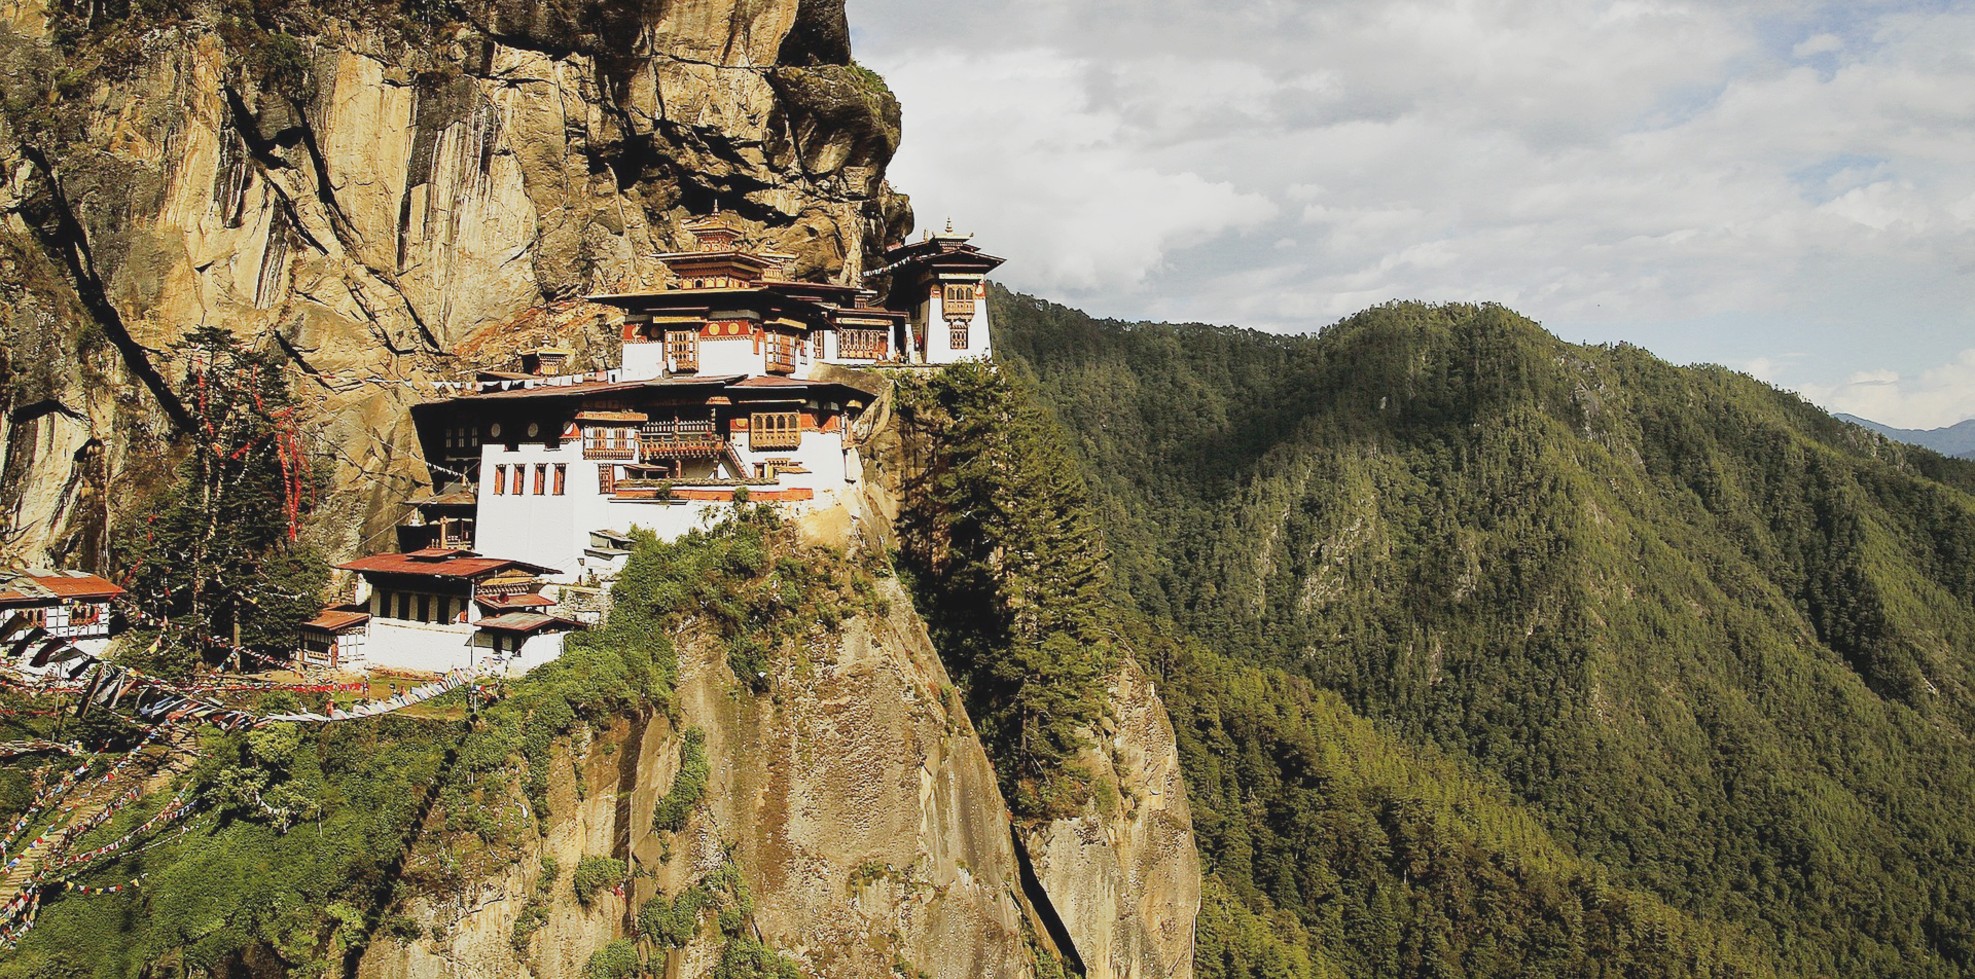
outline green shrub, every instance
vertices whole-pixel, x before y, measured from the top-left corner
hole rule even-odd
[[[793,961],[767,947],[750,936],[738,935],[729,940],[713,973],[713,979],[801,979],[801,973]]]
[[[684,826],[693,809],[703,798],[710,772],[710,765],[705,752],[705,734],[698,727],[685,731],[682,741],[679,768],[671,787],[655,808],[653,820],[654,829],[663,832],[675,832]]]
[[[650,899],[640,910],[637,917],[638,935],[658,945],[674,948],[683,948],[697,934],[703,914],[717,903],[714,895],[703,886],[695,885],[682,892],[677,899],[668,900],[661,895]]]
[[[577,865],[572,880],[574,891],[579,902],[587,906],[599,891],[616,887],[627,878],[628,870],[624,861],[612,857],[596,856],[585,856]]]
[[[619,939],[611,942],[591,956],[582,973],[583,979],[622,979],[638,974],[642,965],[635,944],[627,939]]]

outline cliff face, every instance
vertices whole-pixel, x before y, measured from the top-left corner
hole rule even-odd
[[[323,456],[335,459],[320,541],[336,552],[389,525],[422,483],[405,407],[439,393],[435,385],[543,342],[566,343],[597,364],[609,341],[582,295],[655,282],[653,254],[681,245],[680,221],[717,204],[759,227],[762,244],[797,256],[797,272],[855,276],[885,240],[907,231],[910,211],[882,180],[899,135],[899,108],[877,77],[851,64],[841,0],[700,0],[672,3],[531,3],[467,0],[446,23],[270,5],[257,21],[203,5],[164,3],[137,19],[25,0],[0,7],[0,167],[0,543],[19,560],[96,564],[105,536],[185,420],[171,346],[198,325],[218,326],[286,352]]]
[[[847,620],[837,640],[775,668],[773,698],[746,692],[716,643],[682,635],[676,724],[662,717],[623,723],[567,750],[549,790],[553,813],[533,855],[453,896],[418,898],[405,911],[432,935],[410,942],[378,942],[364,957],[358,975],[378,979],[449,976],[577,978],[596,950],[629,933],[632,915],[655,895],[677,896],[730,861],[753,897],[753,922],[762,941],[818,976],[968,976],[1029,977],[1033,967],[1016,858],[992,770],[950,692],[950,684],[902,591],[881,589],[893,611]],[[702,731],[710,773],[704,798],[680,831],[653,832],[653,810],[677,779],[685,729]],[[635,875],[622,894],[602,890],[585,906],[571,894],[571,871],[585,855],[624,859]],[[544,903],[548,916],[524,943],[513,943],[514,927],[538,881],[541,856],[552,857],[562,871]],[[719,937],[703,934],[667,954],[675,975],[705,975],[720,957]]]
[[[1111,719],[1098,734],[1098,745],[1086,761],[1102,781],[1117,788],[1115,796],[1101,797],[1093,812],[1028,828],[1021,835],[1035,875],[1090,977],[1125,979],[1189,979],[1193,974],[1195,920],[1201,901],[1201,871],[1171,722],[1152,682],[1129,657],[1110,684]]]
[[[988,758],[908,593],[891,577],[878,578],[873,602],[796,656],[779,656],[762,682],[772,694],[751,693],[714,636],[690,629],[673,637],[681,665],[672,716],[625,723],[566,749],[550,791],[551,816],[532,852],[446,897],[418,897],[404,909],[427,937],[372,945],[359,972],[369,979],[400,979],[444,975],[575,977],[608,942],[637,934],[633,917],[654,895],[674,899],[727,865],[748,885],[758,937],[818,977],[1031,977],[1039,956],[1077,962],[1091,979],[1190,977],[1201,874],[1171,725],[1151,681],[1128,661],[1110,685],[1110,717],[1085,761],[1115,792],[1078,818],[1015,828]],[[849,555],[888,550],[896,508],[888,478],[902,468],[887,399],[879,399],[858,434],[872,451],[861,495],[844,508],[815,514],[800,525],[806,539]],[[680,778],[685,731],[700,731],[709,776],[703,799],[677,832],[653,832],[653,813]],[[585,906],[571,896],[567,868],[598,854],[625,860],[633,877],[621,895],[604,891]],[[709,975],[720,958],[721,936],[704,932],[663,956],[670,976]],[[547,896],[536,895],[547,916],[525,942],[510,941],[537,885],[543,856],[563,870]],[[410,862],[444,862],[445,842],[433,837]]]

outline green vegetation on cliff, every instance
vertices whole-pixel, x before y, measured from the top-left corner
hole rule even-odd
[[[1208,863],[1233,904],[1203,919],[1203,941],[1218,928],[1369,975],[1533,974],[1506,964],[1504,936],[1552,974],[1596,974],[1627,955],[1573,956],[1625,935],[1663,936],[1659,906],[1678,910],[1682,948],[1720,951],[1707,970],[1673,952],[1631,974],[1774,967],[1789,974],[1962,976],[1975,957],[1975,764],[1966,749],[1975,702],[1975,467],[1872,437],[1788,395],[1721,368],[1674,368],[1637,349],[1573,347],[1500,307],[1385,305],[1310,337],[1278,337],[1231,329],[1101,322],[1033,299],[995,295],[1001,349],[1032,375],[1089,471],[1126,603],[1224,654],[1150,655],[1189,753],[1187,768]],[[1399,805],[1366,750],[1410,759],[1420,803]],[[1414,952],[1366,960],[1363,937],[1391,935],[1395,919],[1419,929]],[[1301,930],[1248,926],[1242,915],[1292,914]]]
[[[551,811],[548,785],[558,743],[587,725],[594,729],[670,709],[677,664],[670,636],[690,626],[716,642],[746,631],[783,638],[760,655],[788,655],[812,634],[790,635],[784,623],[795,617],[814,629],[842,614],[855,595],[855,574],[839,560],[795,542],[793,531],[764,510],[747,509],[715,529],[670,543],[642,540],[613,590],[614,608],[605,626],[573,636],[563,657],[501,687],[501,697],[468,716],[464,690],[431,702],[419,712],[317,725],[275,725],[233,735],[206,731],[187,787],[202,807],[192,819],[75,876],[76,883],[102,887],[141,878],[139,887],[114,895],[53,891],[18,949],[0,957],[0,977],[286,974],[348,975],[367,944],[421,938],[425,931],[401,912],[414,896],[454,894],[524,858]],[[731,940],[729,976],[784,975],[782,961],[750,938]],[[594,896],[627,873],[619,855],[597,854],[570,873],[575,887]],[[14,760],[0,783],[14,797],[32,760]],[[543,917],[539,906],[515,930],[521,948]],[[292,707],[287,694],[274,694],[262,708]],[[552,863],[542,873],[543,890],[558,885]],[[599,967],[614,968],[622,949],[603,956]],[[156,795],[138,809],[146,815],[164,802]]]
[[[980,727],[1011,807],[1022,816],[1047,816],[1075,810],[1087,799],[1088,778],[1075,761],[1105,706],[1105,686],[1116,655],[1105,633],[1106,557],[1076,459],[1063,451],[1056,424],[994,367],[963,363],[926,378],[900,378],[895,396],[907,444],[925,455],[913,461],[899,521],[904,565],[912,573],[921,609],[944,660],[966,691],[969,713]]]

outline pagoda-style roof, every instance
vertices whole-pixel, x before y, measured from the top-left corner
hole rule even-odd
[[[886,251],[884,257],[887,264],[882,268],[866,273],[866,278],[892,274],[908,268],[926,267],[939,271],[952,271],[985,274],[1005,263],[1005,259],[985,253],[971,243],[972,234],[953,233],[950,224],[945,233],[932,234],[919,241],[891,246]]]
[[[77,571],[47,570],[29,570],[13,572],[0,572],[0,606],[43,605],[65,600],[108,600],[124,594],[124,589],[96,575]]]
[[[505,571],[516,570],[533,574],[558,574],[556,569],[513,559],[486,557],[468,551],[439,548],[430,548],[406,553],[373,555],[336,565],[337,569],[354,571],[364,574],[391,574],[466,580],[475,580]]]
[[[792,294],[791,288],[774,285],[693,289],[677,289],[647,292],[592,295],[588,301],[621,309],[629,316],[649,315],[662,312],[692,314],[710,318],[721,318],[730,314],[737,316],[750,312],[796,319],[807,325],[822,325],[827,322],[832,307],[813,295]]]

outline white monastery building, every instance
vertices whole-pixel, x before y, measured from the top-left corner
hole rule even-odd
[[[25,629],[62,642],[55,644],[23,644],[25,658],[12,666],[32,673],[47,669],[48,661],[35,659],[58,651],[64,643],[98,656],[106,650],[113,630],[113,601],[125,593],[124,589],[96,575],[74,571],[37,569],[0,572],[0,623],[11,633]]]
[[[862,368],[943,365],[992,355],[985,276],[1003,262],[948,230],[886,251],[886,266],[866,275],[883,290],[787,278],[788,256],[746,250],[738,223],[718,213],[689,225],[697,250],[660,255],[675,283],[668,289],[590,297],[622,312],[620,365],[594,374],[563,374],[567,351],[547,348],[524,358],[522,373],[487,372],[474,392],[412,409],[436,484],[402,534],[407,553],[366,557],[341,566],[364,577],[359,606],[328,610],[304,628],[304,664],[340,668],[527,670],[560,654],[564,635],[579,625],[553,598],[571,586],[596,587],[621,570],[635,529],[670,540],[714,522],[737,501],[776,504],[792,512],[831,507],[862,476],[852,423],[884,386]],[[525,595],[531,604],[500,604]]]

